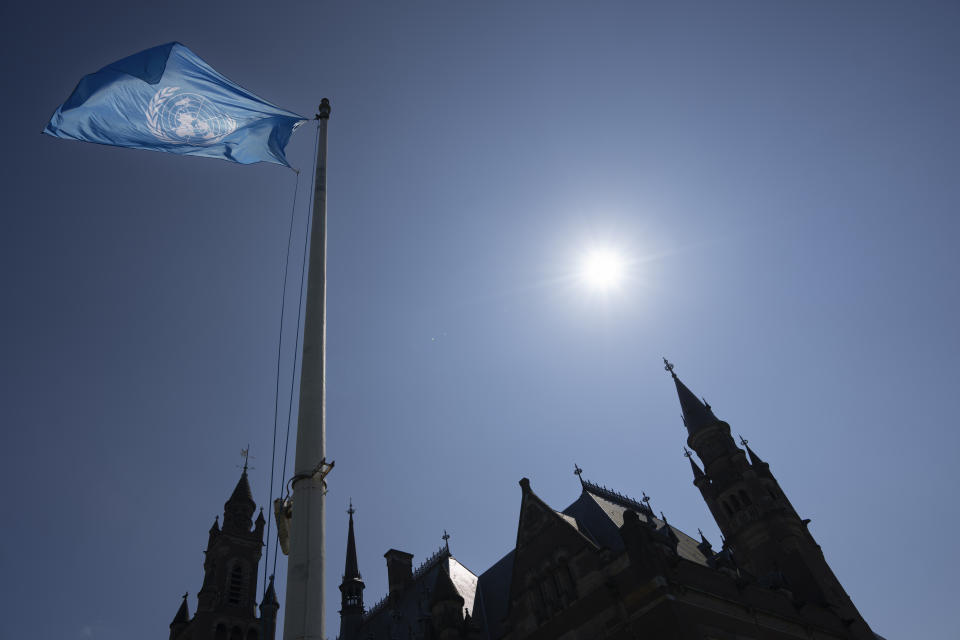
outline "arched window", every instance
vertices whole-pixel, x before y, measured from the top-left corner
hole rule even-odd
[[[749,497],[744,490],[740,490],[739,493],[740,497],[744,504],[745,505],[750,505],[753,503],[752,502]]]
[[[739,510],[741,507],[741,505],[738,498],[735,493],[730,495],[730,500],[733,506],[734,511],[735,510]]]
[[[239,562],[232,565],[228,578],[227,591],[227,600],[230,605],[241,605],[244,595],[244,568]]]
[[[732,510],[728,502],[723,501],[722,503],[725,510],[728,516],[732,516],[733,511]]]

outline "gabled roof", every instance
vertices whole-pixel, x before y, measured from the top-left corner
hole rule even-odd
[[[377,603],[365,614],[358,637],[365,639],[369,633],[378,638],[391,638],[395,632],[404,638],[408,637],[408,632],[420,633],[422,624],[428,618],[434,589],[438,579],[438,574],[442,572],[447,574],[449,582],[463,599],[465,608],[473,615],[477,589],[478,577],[454,558],[444,546],[414,572],[412,582],[392,597],[388,596]]]

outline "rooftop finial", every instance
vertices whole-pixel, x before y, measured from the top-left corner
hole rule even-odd
[[[684,446],[683,449],[684,453],[683,455],[688,458],[688,459],[692,457],[692,452]]]
[[[742,446],[747,446],[748,444],[748,440],[744,439],[742,435],[738,434],[739,439]]]
[[[575,462],[575,467],[574,474],[577,475],[582,485],[583,483],[582,475],[583,471]]]
[[[351,517],[355,512],[355,510],[352,504],[352,498],[350,498],[349,502],[349,506],[347,512]]]
[[[444,541],[446,550],[449,551],[449,542],[450,536],[445,529],[442,538]]]
[[[653,514],[652,507],[650,506],[651,498],[643,490],[642,493],[642,501],[646,507],[649,513]]]
[[[187,600],[188,596],[188,592],[185,592],[182,597],[183,597],[184,600]]]
[[[243,473],[247,473],[248,468],[253,468],[248,466],[249,460],[253,456],[250,456],[249,451],[250,447],[248,443],[246,448],[242,449],[240,454],[244,461],[242,468],[243,469]]]
[[[668,361],[666,357],[663,357],[664,369],[670,373],[672,377],[676,379],[677,377],[674,371],[675,366]]]

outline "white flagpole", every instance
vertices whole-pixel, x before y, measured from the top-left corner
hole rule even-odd
[[[318,110],[319,131],[308,272],[294,477],[293,481],[292,512],[283,640],[324,640],[325,608],[324,588],[325,542],[325,476],[332,466],[325,461],[325,355],[326,333],[326,182],[327,131],[330,108],[329,100],[324,97]]]

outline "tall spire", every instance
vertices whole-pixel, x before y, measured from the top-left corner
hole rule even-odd
[[[347,512],[349,516],[347,547],[344,573],[342,582],[339,588],[341,592],[340,627],[340,640],[358,640],[364,612],[363,597],[364,585],[358,567],[353,518],[355,511],[351,500]]]
[[[674,365],[664,357],[665,370],[669,372],[674,380],[682,410],[682,416],[684,424],[691,435],[703,428],[719,422],[718,418],[714,415],[709,404],[697,398],[690,390],[678,377],[674,371]]]
[[[358,567],[357,555],[355,541],[353,514],[355,513],[351,499],[348,511],[349,517],[346,557],[344,573],[343,577],[344,581],[356,579],[360,579],[361,577]]]

